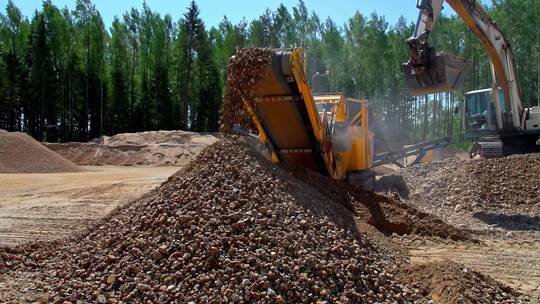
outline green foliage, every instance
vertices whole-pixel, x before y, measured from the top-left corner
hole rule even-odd
[[[372,110],[371,122],[378,139],[389,142],[408,143],[428,139],[452,136],[456,146],[465,148],[468,144],[462,136],[459,115],[453,114],[454,107],[459,105],[463,91],[452,94],[438,94],[414,98],[409,96],[403,80],[401,65],[408,58],[408,48],[405,41],[412,33],[413,25],[401,17],[395,25],[390,25],[384,17],[374,13],[368,16],[355,12],[345,24],[336,24],[331,18],[323,21],[300,0],[291,10],[282,4],[274,10],[266,9],[259,18],[234,24],[226,18],[207,31],[196,3],[192,1],[180,20],[173,20],[169,15],[161,16],[145,4],[139,9],[132,9],[114,20],[110,28],[106,29],[99,13],[89,0],[77,0],[74,11],[59,9],[49,0],[28,20],[12,2],[8,0],[4,12],[0,12],[0,128],[25,131],[39,139],[51,141],[87,140],[104,134],[159,129],[178,129],[216,132],[227,62],[237,49],[251,46],[281,48],[306,47],[308,82],[317,73],[327,74],[332,92],[340,92],[352,97],[369,99]],[[513,45],[525,106],[540,103],[540,3],[535,0],[495,0],[488,10]],[[437,50],[445,51],[474,60],[474,68],[464,86],[464,91],[490,87],[492,82],[488,57],[478,40],[458,17],[445,15],[440,18],[431,39]]]
[[[39,139],[53,142],[62,141],[85,140],[107,134],[158,129],[194,129],[202,131],[216,131],[221,97],[222,79],[227,58],[234,53],[235,47],[246,39],[246,25],[228,25],[222,28],[223,33],[208,35],[196,5],[193,1],[181,20],[175,24],[170,15],[160,16],[144,4],[141,10],[133,9],[114,21],[107,32],[100,15],[90,0],[77,0],[74,11],[60,10],[50,1],[45,1],[29,22],[10,0],[0,18],[0,128],[25,131]],[[220,41],[225,51],[214,51],[214,44]],[[230,36],[222,37],[229,30]]]
[[[26,106],[29,99],[26,95],[27,89],[27,71],[26,60],[30,28],[29,22],[23,17],[20,11],[11,0],[6,4],[6,14],[0,14],[0,110],[0,127],[10,130],[18,130],[23,124],[23,118],[21,118],[22,108]]]
[[[110,81],[111,87],[109,99],[112,103],[109,107],[109,127],[112,133],[118,133],[127,132],[129,129],[130,111],[129,100],[129,61],[126,61],[126,58],[130,58],[128,50],[129,46],[128,28],[125,24],[121,23],[119,19],[115,18],[112,25],[111,32],[111,39],[109,47],[110,73]]]

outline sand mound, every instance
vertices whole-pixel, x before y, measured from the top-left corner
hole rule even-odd
[[[0,133],[0,173],[53,173],[78,172],[83,170],[56,153],[50,150],[31,137],[23,133],[17,132],[7,132],[2,130]]]
[[[14,275],[34,269],[37,283],[28,289],[37,294],[47,291],[46,301],[116,303],[120,301],[134,303],[150,302],[167,303],[171,302],[300,303],[323,301],[346,303],[421,303],[428,301],[420,292],[396,278],[396,263],[392,254],[384,254],[387,250],[371,242],[368,237],[357,229],[354,215],[341,200],[337,191],[319,187],[317,181],[307,182],[264,161],[245,144],[225,138],[205,150],[186,167],[173,176],[159,188],[137,201],[115,212],[94,226],[86,234],[58,245],[29,245],[6,251],[0,257]]]
[[[457,264],[450,261],[411,265],[402,271],[401,277],[404,281],[421,290],[423,294],[435,300],[435,303],[455,304],[468,303],[488,304],[495,303],[515,303],[511,300],[517,295],[512,289],[497,282],[491,278]]]
[[[201,150],[219,140],[216,136],[208,134],[201,134],[193,132],[181,131],[148,131],[150,132],[131,133],[119,134],[111,137],[105,136],[86,143],[45,144],[51,149],[77,164],[82,165],[109,165],[132,166],[140,165],[145,166],[149,165],[156,166],[183,166],[193,159]]]

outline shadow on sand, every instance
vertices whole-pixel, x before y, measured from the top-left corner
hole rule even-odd
[[[517,214],[513,215],[501,214],[490,213],[484,212],[478,212],[473,215],[473,217],[482,221],[487,224],[491,225],[495,225],[499,227],[503,228],[507,230],[517,230],[536,231],[540,231],[540,216],[532,216]]]

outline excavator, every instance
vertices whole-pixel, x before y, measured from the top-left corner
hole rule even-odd
[[[448,92],[458,89],[472,65],[470,61],[448,54],[438,53],[429,44],[430,35],[446,1],[477,37],[486,50],[490,60],[493,82],[491,88],[465,93],[462,115],[462,123],[466,138],[472,139],[474,143],[470,153],[471,157],[495,158],[513,154],[540,152],[540,147],[537,143],[540,137],[540,106],[524,107],[511,45],[499,29],[496,23],[477,0],[417,0],[417,6],[420,11],[417,23],[412,37],[407,40],[410,51],[410,60],[403,65],[406,83],[412,95],[416,96],[439,92]]]

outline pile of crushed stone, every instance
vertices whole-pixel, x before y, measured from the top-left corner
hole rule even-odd
[[[389,263],[357,228],[350,212],[321,193],[277,168],[258,159],[248,147],[225,139],[201,153],[190,165],[172,177],[159,188],[137,202],[109,216],[80,240],[66,244],[49,254],[43,252],[45,248],[28,252],[24,259],[16,261],[8,257],[12,268],[34,266],[40,269],[40,286],[47,286],[51,301],[61,300],[106,303],[122,301],[135,302],[253,302],[278,303],[323,300],[334,302],[369,302],[392,303],[421,298],[393,277]]]
[[[47,148],[43,145],[28,135],[20,132],[9,132],[2,130],[0,133],[0,173],[56,173],[79,172],[83,170],[68,160]]]
[[[207,146],[212,144],[219,140],[217,136],[210,134],[202,134],[194,132],[182,131],[147,131],[149,132],[129,133],[118,134],[110,137],[104,136],[86,143],[65,143],[61,144],[51,143],[45,145],[49,148],[77,164],[82,165],[91,165],[144,166],[181,166],[186,165],[190,161]]]
[[[266,71],[272,60],[273,50],[266,48],[245,48],[237,51],[235,56],[231,57],[228,64],[227,77],[224,92],[224,99],[221,111],[221,116],[220,129],[222,132],[229,133],[233,132],[235,124],[245,130],[255,130],[250,118],[244,109],[243,102],[246,101],[252,103],[257,94],[257,89],[256,84],[266,75]]]
[[[7,250],[0,254],[2,266],[8,270],[9,277],[29,277],[32,285],[18,284],[16,289],[0,293],[5,297],[13,296],[32,301],[36,296],[50,302],[144,303],[194,302],[209,303],[227,302],[242,303],[300,303],[322,301],[334,303],[426,303],[430,300],[424,292],[398,278],[398,266],[403,260],[377,245],[358,228],[354,213],[350,211],[362,197],[361,193],[339,193],[340,188],[324,182],[324,178],[300,178],[268,163],[245,143],[226,138],[206,149],[189,164],[157,189],[130,205],[116,211],[90,228],[85,234],[57,244],[34,244]],[[350,204],[344,202],[348,196]]]
[[[487,224],[503,226],[509,229],[536,229],[540,222],[540,154],[530,154],[528,155],[518,155],[497,159],[485,159],[464,161],[453,159],[438,162],[421,164],[416,166],[400,170],[397,175],[384,177],[380,180],[398,180],[401,176],[405,183],[393,183],[394,190],[411,199],[408,201],[424,211],[457,224],[462,223],[465,214]]]
[[[438,218],[420,211],[408,204],[390,196],[378,194],[370,191],[366,191],[350,185],[344,182],[339,182],[331,180],[319,174],[305,170],[301,171],[296,170],[294,175],[312,187],[323,193],[334,201],[346,207],[353,212],[358,221],[367,223],[375,228],[380,232],[387,236],[396,235],[413,235],[427,237],[433,237],[456,241],[475,241],[468,233],[444,222]]]

